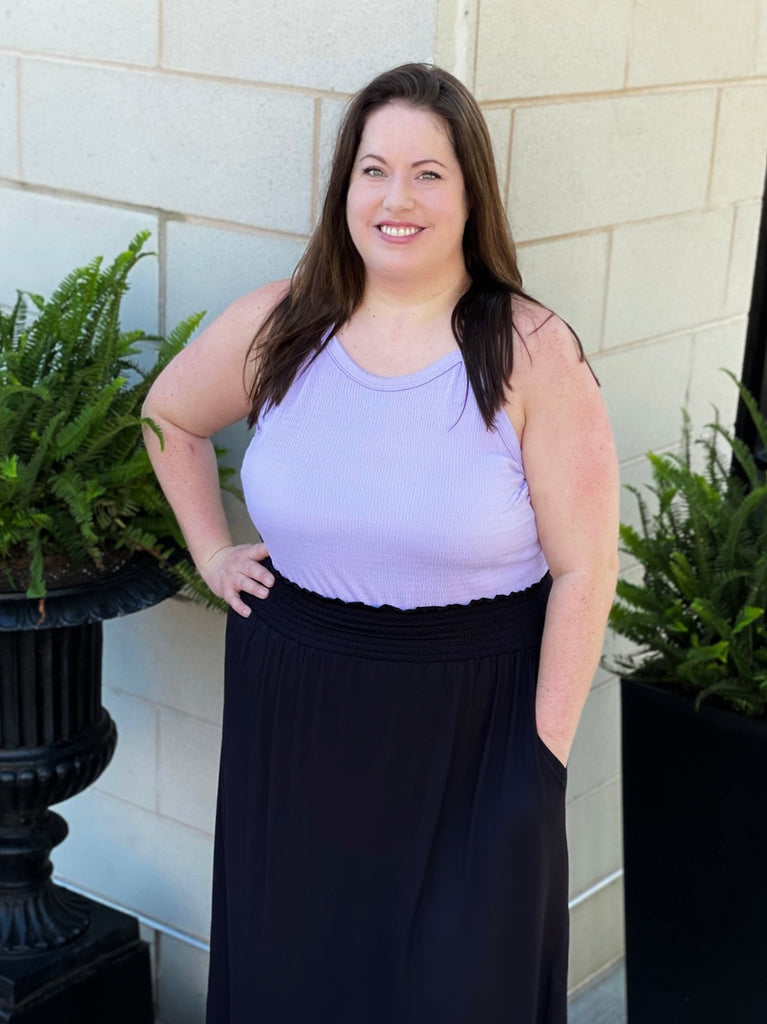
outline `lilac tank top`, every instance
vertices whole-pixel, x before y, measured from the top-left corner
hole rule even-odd
[[[303,587],[328,597],[401,608],[468,602],[528,588],[547,572],[523,470],[519,441],[507,415],[498,413],[494,431],[487,430],[470,389],[460,351],[451,352],[419,372],[395,378],[374,376],[360,368],[334,336],[316,359],[301,371],[281,403],[262,414],[242,464],[242,484],[249,512],[279,573]]]

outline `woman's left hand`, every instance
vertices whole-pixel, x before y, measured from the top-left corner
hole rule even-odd
[[[538,736],[541,741],[560,763],[566,767],[569,759],[573,738],[565,739],[560,736],[548,732],[538,724],[536,715],[536,729]]]

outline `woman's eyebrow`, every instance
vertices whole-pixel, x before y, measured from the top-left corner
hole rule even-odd
[[[447,167],[443,163],[435,158],[424,158],[412,163],[411,167],[417,167],[427,163],[435,163],[443,167]],[[367,153],[360,157],[359,161],[369,158],[373,159],[381,163],[386,164],[387,162],[384,157],[373,153]]]

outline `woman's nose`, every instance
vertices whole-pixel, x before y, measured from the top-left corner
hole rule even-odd
[[[384,201],[384,207],[392,213],[412,208],[414,203],[409,181],[397,175],[392,175],[389,179],[389,186]]]

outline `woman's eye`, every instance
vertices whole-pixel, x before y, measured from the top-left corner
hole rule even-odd
[[[367,167],[362,170],[363,175],[371,177],[377,177],[382,176],[383,173],[381,169],[377,167]]]
[[[419,176],[426,180],[439,180],[440,176],[437,172],[431,171],[425,171]]]

